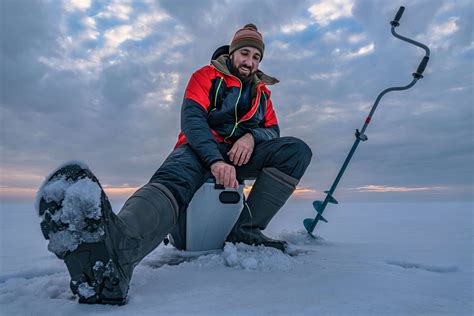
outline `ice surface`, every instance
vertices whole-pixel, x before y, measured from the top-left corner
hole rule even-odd
[[[459,267],[455,266],[430,265],[423,264],[411,262],[397,261],[392,261],[390,260],[385,263],[392,265],[400,267],[406,269],[417,269],[426,271],[430,272],[441,273],[451,273],[459,271]]]
[[[294,263],[294,260],[288,255],[276,249],[262,246],[251,246],[241,243],[235,245],[231,243],[226,243],[222,255],[226,265],[237,269],[261,271],[270,271],[272,270],[285,271],[289,270]]]
[[[311,237],[306,231],[304,228],[303,228],[296,230],[291,230],[285,229],[284,228],[282,232],[278,234],[280,239],[282,239],[286,241],[292,245],[320,245],[325,244],[325,240],[321,237],[319,236],[315,236],[316,238]]]
[[[317,228],[318,240],[307,239],[302,227],[302,219],[314,216],[311,202],[288,204],[275,218],[265,232],[270,237],[284,237],[297,252],[295,256],[244,245],[227,245],[223,251],[198,256],[162,245],[150,254],[135,270],[130,289],[128,304],[122,307],[78,305],[69,289],[69,276],[64,263],[45,250],[45,242],[42,238],[37,217],[31,216],[31,207],[2,206],[0,225],[0,314],[8,315],[127,315],[358,315],[473,315],[473,226],[474,211],[472,203],[419,203],[407,204],[385,203],[342,203],[328,211],[326,216],[330,222]],[[172,266],[173,258],[179,256],[187,258],[184,262]]]
[[[294,263],[294,259],[289,255],[274,248],[269,248],[262,246],[252,246],[241,243],[236,244],[226,243],[223,250],[219,251],[203,251],[189,252],[177,250],[171,246],[167,247],[163,247],[160,257],[155,260],[146,260],[145,264],[152,267],[159,267],[165,265],[167,260],[171,266],[179,263],[186,265],[197,267],[229,267],[236,270],[269,271],[288,271]]]

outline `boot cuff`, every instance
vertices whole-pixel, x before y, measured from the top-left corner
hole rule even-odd
[[[276,168],[272,167],[267,167],[269,168],[265,168],[261,171],[273,178],[277,181],[291,186],[294,187],[299,183],[299,179],[295,178],[284,173]]]

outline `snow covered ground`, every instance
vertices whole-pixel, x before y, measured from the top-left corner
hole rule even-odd
[[[474,208],[472,203],[415,203],[407,204],[385,203],[345,203],[328,207],[326,217],[331,222],[318,224],[316,241],[309,239],[303,231],[302,219],[313,216],[311,201],[293,200],[289,202],[267,229],[268,235],[286,238],[296,256],[290,256],[273,249],[228,244],[223,251],[195,257],[162,244],[137,267],[130,289],[128,304],[122,307],[77,304],[68,287],[69,279],[64,264],[46,249],[46,243],[41,234],[39,226],[40,219],[35,216],[33,205],[0,205],[0,315],[80,315],[84,314],[143,315],[470,315],[474,313],[473,268],[473,226]]]

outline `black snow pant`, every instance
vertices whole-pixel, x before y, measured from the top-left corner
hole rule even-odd
[[[290,137],[281,137],[270,140],[261,142],[255,145],[252,155],[248,163],[242,166],[235,166],[238,181],[249,179],[256,179],[263,168],[273,167],[290,176],[297,179],[301,179],[310,162],[312,155],[311,150],[307,144],[298,138]],[[209,168],[205,166],[189,144],[183,144],[172,152],[148,182],[153,183],[159,183],[167,187],[175,197],[180,211],[181,219],[194,194],[212,175]],[[232,145],[221,143],[219,149],[223,157],[227,163],[232,164],[228,158],[227,152],[231,149]],[[185,226],[185,221],[178,219],[178,224],[175,230],[182,231]],[[179,245],[185,241],[175,240]],[[173,239],[178,238],[172,233]]]

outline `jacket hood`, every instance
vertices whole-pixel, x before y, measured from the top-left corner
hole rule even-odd
[[[230,59],[229,54],[221,54],[215,59],[211,60],[211,64],[219,71],[224,74],[230,76],[234,76],[230,71],[227,66],[227,61]],[[259,70],[258,69],[252,80],[255,84],[261,82],[262,82],[266,85],[273,85],[279,82],[279,80],[273,77],[266,74]]]

